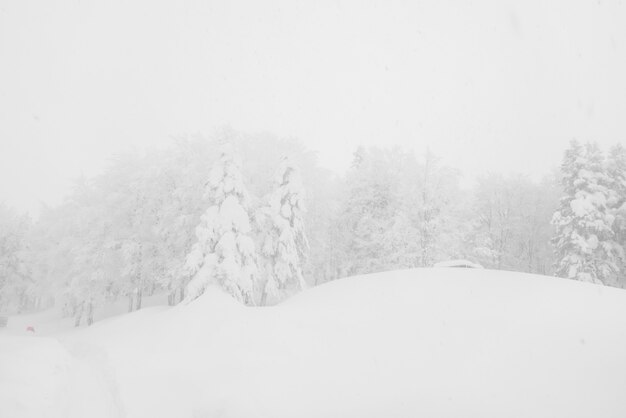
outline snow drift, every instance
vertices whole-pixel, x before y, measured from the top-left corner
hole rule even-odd
[[[211,289],[192,304],[166,309],[152,308],[100,322],[89,328],[44,338],[0,334],[0,417],[83,416],[87,408],[74,405],[90,399],[101,417],[410,417],[626,417],[626,291],[542,276],[474,269],[419,269],[354,277],[321,285],[272,308],[245,308],[217,289]]]

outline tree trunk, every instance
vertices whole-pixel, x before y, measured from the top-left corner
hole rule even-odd
[[[128,312],[132,312],[133,310],[133,297],[131,293],[129,296],[129,299]]]
[[[136,310],[137,310],[141,309],[142,301],[142,290],[139,290],[137,294]]]
[[[83,312],[83,303],[85,302],[81,302],[77,307],[75,311],[75,327],[78,327],[80,324]]]
[[[91,301],[89,304],[88,311],[87,322],[88,326],[92,325],[93,321],[93,304]]]

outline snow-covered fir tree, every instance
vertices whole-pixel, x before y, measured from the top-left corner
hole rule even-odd
[[[588,143],[583,147],[576,141],[572,141],[565,155],[562,166],[562,180],[565,195],[561,200],[559,209],[555,212],[552,222],[556,229],[556,233],[553,239],[557,257],[556,272],[558,276],[596,283],[605,283],[617,269],[617,260],[618,250],[613,237],[612,225],[614,219],[607,207],[608,200],[610,196],[609,179],[605,172],[603,157],[597,145]]]
[[[607,160],[607,174],[610,180],[610,184],[611,194],[608,205],[615,219],[613,226],[616,242],[619,247],[620,255],[619,266],[620,274],[616,275],[614,284],[622,287],[626,287],[626,278],[622,277],[626,274],[626,258],[625,254],[626,250],[626,148],[619,144],[610,149]]]
[[[213,203],[202,216],[196,231],[197,240],[186,259],[184,270],[191,280],[187,287],[186,300],[191,300],[201,295],[209,284],[217,284],[241,302],[248,304],[254,304],[253,296],[254,284],[257,273],[257,256],[254,242],[250,235],[251,229],[249,210],[249,196],[244,184],[241,172],[241,164],[230,143],[222,144],[219,160],[210,172],[207,184],[207,191]]]
[[[266,206],[262,208],[261,215],[264,231],[263,235],[262,252],[264,260],[265,279],[260,302],[263,306],[268,302],[278,301],[287,293],[301,290],[306,287],[302,272],[302,267],[309,244],[305,231],[303,215],[305,210],[304,203],[305,194],[299,172],[290,158],[284,157],[280,163],[275,175],[274,184],[274,191],[269,195]]]

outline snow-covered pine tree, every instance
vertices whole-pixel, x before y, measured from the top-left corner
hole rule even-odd
[[[626,278],[623,277],[626,275],[626,179],[626,148],[619,144],[611,148],[607,160],[607,175],[609,176],[611,184],[611,195],[609,201],[609,207],[615,219],[613,226],[613,231],[615,235],[615,241],[619,247],[620,254],[619,269],[619,273],[616,278],[615,284],[625,288],[626,284]]]
[[[578,231],[581,227],[576,220],[570,203],[575,199],[578,188],[577,182],[578,174],[584,167],[583,149],[577,140],[572,140],[568,148],[565,152],[563,161],[561,165],[561,178],[564,194],[561,199],[559,208],[554,214],[551,222],[555,228],[555,235],[552,240],[555,250],[556,262],[556,276],[576,278],[584,262],[585,258],[578,243],[580,235]]]
[[[247,304],[252,304],[254,283],[257,274],[256,253],[254,242],[250,236],[251,228],[248,210],[249,196],[243,182],[240,159],[235,155],[231,143],[222,144],[220,159],[210,172],[206,190],[213,202],[202,216],[196,231],[197,240],[187,257],[184,270],[191,279],[187,287],[186,301],[190,301],[203,293],[207,286],[214,283],[220,286],[238,300]]]
[[[280,300],[285,293],[304,289],[306,285],[302,272],[302,265],[308,249],[308,242],[304,226],[304,198],[305,194],[299,172],[289,157],[284,157],[280,163],[274,178],[274,191],[269,195],[267,204],[262,210],[263,223],[266,229],[263,237],[262,252],[264,259],[266,278],[261,297],[261,304],[265,306],[268,296],[272,301]]]
[[[595,283],[605,283],[616,270],[616,249],[612,229],[613,217],[607,208],[607,203],[610,192],[608,188],[609,180],[605,172],[603,157],[597,145],[588,143],[583,147],[576,141],[571,141],[570,148],[566,151],[562,167],[562,179],[565,195],[561,200],[559,209],[555,212],[552,221],[556,228],[556,233],[553,239],[557,258],[556,273],[560,276]]]

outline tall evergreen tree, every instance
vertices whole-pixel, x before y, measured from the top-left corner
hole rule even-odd
[[[607,161],[607,173],[611,183],[611,196],[609,200],[609,207],[615,219],[613,226],[613,231],[615,235],[615,240],[619,248],[620,255],[619,266],[619,272],[616,276],[615,284],[625,288],[626,284],[626,278],[622,277],[626,274],[626,174],[626,148],[619,144],[610,149]]]
[[[609,195],[609,179],[605,172],[603,157],[597,145],[588,143],[583,147],[576,141],[571,141],[570,148],[566,151],[562,167],[562,179],[565,195],[561,200],[559,209],[555,212],[552,222],[556,229],[556,233],[553,239],[557,258],[556,273],[560,276],[595,283],[606,283],[617,268],[616,261],[616,249],[612,228],[613,219],[607,207]]]
[[[265,304],[268,296],[274,299],[281,299],[281,293],[302,289],[306,287],[302,272],[302,266],[308,247],[308,242],[304,226],[304,191],[298,170],[289,158],[284,158],[279,165],[275,176],[274,185],[275,189],[270,195],[266,206],[263,210],[263,217],[266,230],[263,238],[262,250],[266,266],[266,280],[262,295],[261,304]]]
[[[250,236],[249,197],[243,182],[240,159],[235,155],[231,143],[222,145],[220,160],[211,171],[207,185],[207,191],[214,203],[202,215],[200,223],[196,229],[197,240],[186,260],[185,272],[192,279],[187,288],[187,300],[191,300],[202,294],[208,285],[213,283],[217,284],[241,302],[253,304],[253,288],[257,270],[257,259],[254,242]]]

